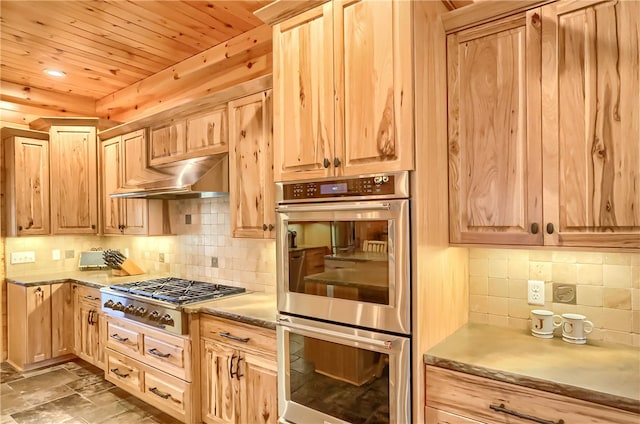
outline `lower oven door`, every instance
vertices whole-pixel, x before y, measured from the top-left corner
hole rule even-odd
[[[278,401],[280,422],[300,424],[355,423],[411,423],[410,338],[380,333],[284,315],[280,315],[277,328],[278,358]]]

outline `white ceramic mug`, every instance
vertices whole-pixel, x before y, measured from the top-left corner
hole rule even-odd
[[[594,327],[593,322],[586,320],[586,316],[580,314],[568,313],[562,314],[562,332],[563,340],[570,343],[578,344],[582,344],[586,343],[586,335],[592,332]]]
[[[562,318],[558,315],[554,315],[553,312],[545,310],[531,310],[531,331],[533,336],[541,338],[553,338],[553,333],[554,329],[560,327]]]

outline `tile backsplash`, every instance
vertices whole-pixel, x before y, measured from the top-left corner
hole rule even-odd
[[[595,328],[588,338],[594,340],[601,340],[640,347],[640,253],[579,252],[567,251],[497,249],[470,248],[469,256],[470,321],[508,327],[526,329],[530,328],[530,311],[534,309],[546,309],[558,314],[570,312],[583,314],[594,323]],[[552,283],[574,284],[576,288],[576,304],[553,303]],[[545,306],[529,305],[527,301],[527,283],[529,279],[545,281]]]
[[[8,259],[6,271],[8,277],[27,274],[78,270],[79,253],[93,248],[129,250],[129,258],[149,273],[168,273],[186,278],[241,286],[254,291],[275,292],[275,240],[235,239],[230,236],[229,201],[227,197],[220,198],[177,200],[172,202],[174,221],[171,226],[178,235],[154,237],[128,236],[74,236],[14,237],[6,238],[6,252],[9,259],[11,252],[36,251],[36,263],[11,265]],[[53,249],[60,250],[61,260],[52,260]]]

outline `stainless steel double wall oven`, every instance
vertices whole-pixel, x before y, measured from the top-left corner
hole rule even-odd
[[[405,423],[411,420],[410,343],[410,255],[409,226],[409,176],[404,172],[325,180],[277,184],[277,268],[279,321],[277,326],[279,413],[281,422],[301,424],[314,423]]]

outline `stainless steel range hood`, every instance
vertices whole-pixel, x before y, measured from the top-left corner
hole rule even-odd
[[[110,197],[117,198],[175,199],[182,198],[196,198],[219,197],[228,195],[229,188],[228,171],[229,164],[228,153],[174,162],[150,169],[143,173],[136,183],[128,187],[119,189],[114,193],[109,194]]]

